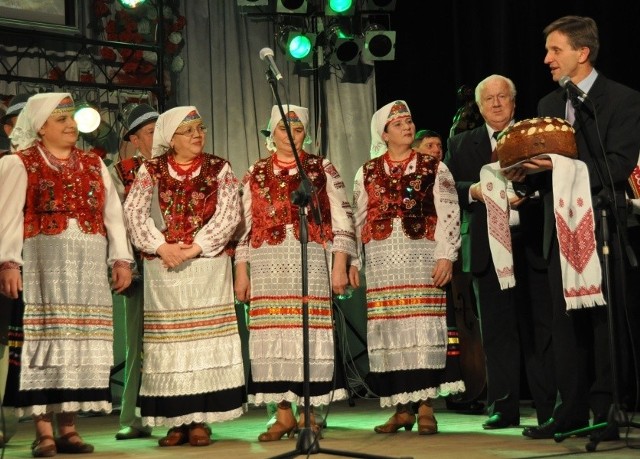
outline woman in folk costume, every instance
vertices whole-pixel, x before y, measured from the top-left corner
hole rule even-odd
[[[125,215],[133,244],[141,251],[144,258],[144,311],[143,364],[139,402],[143,424],[147,426],[170,426],[168,434],[159,440],[160,446],[177,446],[188,442],[191,446],[205,446],[211,443],[208,423],[225,421],[241,416],[246,399],[242,356],[234,303],[229,241],[240,220],[239,184],[228,161],[204,152],[206,128],[195,106],[181,106],[169,110],[158,117],[153,138],[152,159],[145,162],[140,168],[125,202]]]
[[[236,268],[235,289],[238,301],[250,301],[249,345],[251,362],[251,376],[248,389],[249,401],[257,405],[277,402],[276,423],[258,437],[260,441],[273,441],[292,434],[297,427],[306,425],[302,415],[297,424],[290,404],[304,405],[303,378],[302,279],[299,207],[291,202],[291,194],[298,189],[302,180],[278,105],[271,111],[269,147],[272,154],[252,165],[243,180],[244,228],[236,252]],[[351,258],[357,258],[352,214],[342,179],[336,169],[327,159],[305,152],[302,145],[309,140],[307,134],[309,116],[307,108],[286,104],[283,109],[303,168],[316,190],[312,199],[321,216],[319,225],[308,210],[308,308],[309,318],[310,408],[348,397],[345,388],[334,388],[334,348],[331,292],[327,286],[331,285],[334,293],[343,293],[348,284],[348,267]],[[309,425],[316,432],[320,429],[311,415]]]
[[[452,264],[456,259],[460,243],[459,210],[453,178],[445,165],[429,156],[411,149],[416,129],[405,101],[395,101],[384,106],[373,115],[371,126],[372,140],[371,159],[358,170],[354,181],[355,223],[359,247],[364,249],[367,286],[367,336],[370,367],[369,379],[382,407],[395,407],[396,411],[385,424],[375,427],[376,433],[394,433],[401,428],[411,430],[416,421],[412,404],[418,403],[418,430],[420,434],[434,434],[438,431],[431,400],[441,395],[463,391],[465,385],[459,377],[449,377],[444,370],[448,359],[445,285],[451,280]]]
[[[16,408],[18,416],[32,415],[37,435],[32,447],[33,457],[50,457],[58,453],[92,453],[93,446],[84,442],[76,430],[76,411],[110,413],[112,408],[109,382],[112,363],[112,309],[111,288],[119,293],[130,285],[133,257],[127,237],[121,204],[106,167],[97,155],[77,149],[78,130],[73,118],[74,103],[69,93],[41,93],[29,98],[11,135],[12,144],[17,145],[17,152],[0,160],[0,206],[3,210],[0,220],[0,292],[11,298],[17,298],[19,290],[23,290],[24,308],[13,315],[14,329],[8,384],[4,404]],[[53,414],[57,421],[58,437],[54,439]],[[111,287],[108,273],[111,267]]]

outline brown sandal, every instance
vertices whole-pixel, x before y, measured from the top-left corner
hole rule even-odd
[[[163,447],[167,447],[178,446],[188,442],[189,438],[187,426],[180,426],[178,427],[174,427],[169,429],[166,436],[162,437],[158,441],[159,446]]]
[[[56,445],[54,437],[50,435],[41,435],[38,439],[34,440],[31,446],[32,456],[35,457],[54,457],[57,453]],[[47,445],[41,446],[42,440],[50,440],[54,443]]]
[[[58,452],[62,453],[71,454],[79,454],[92,453],[94,450],[94,446],[90,444],[84,442],[78,433],[73,431],[59,437],[55,440],[55,444]],[[69,440],[74,437],[76,437],[81,441],[75,442],[70,442]]]
[[[189,439],[190,446],[207,446],[211,444],[211,431],[209,427],[203,423],[195,423],[190,426],[188,435]]]

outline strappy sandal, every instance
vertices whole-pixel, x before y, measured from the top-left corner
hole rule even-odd
[[[50,435],[41,435],[38,439],[34,440],[31,446],[32,456],[35,457],[54,457],[57,453],[56,445],[54,437]],[[50,440],[54,443],[47,445],[41,445],[43,440]]]

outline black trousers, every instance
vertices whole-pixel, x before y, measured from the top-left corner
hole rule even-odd
[[[550,320],[551,310],[550,294],[546,269],[532,268],[526,257],[524,236],[517,230],[512,229],[512,244],[516,286],[501,291],[493,262],[483,272],[473,273],[474,289],[478,303],[483,347],[486,359],[487,379],[487,399],[489,416],[499,412],[505,420],[514,421],[519,420],[520,410],[521,362],[524,362],[528,384],[535,404],[539,423],[545,422],[552,414],[557,392],[553,369]]]

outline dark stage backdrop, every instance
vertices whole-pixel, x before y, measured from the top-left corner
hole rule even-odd
[[[517,88],[516,119],[536,117],[537,100],[557,87],[543,61],[545,53],[542,29],[556,18],[569,14],[592,17],[598,24],[600,36],[600,51],[596,66],[597,70],[611,78],[640,91],[640,72],[630,70],[637,66],[640,55],[640,1],[512,0],[452,0],[428,1],[397,0],[396,10],[391,17],[392,27],[397,31],[395,61],[376,61],[377,108],[395,99],[404,99],[409,104],[417,129],[428,128],[438,130],[446,140],[458,103],[455,92],[463,83],[473,87],[486,76],[495,73],[503,74],[513,80]]]

